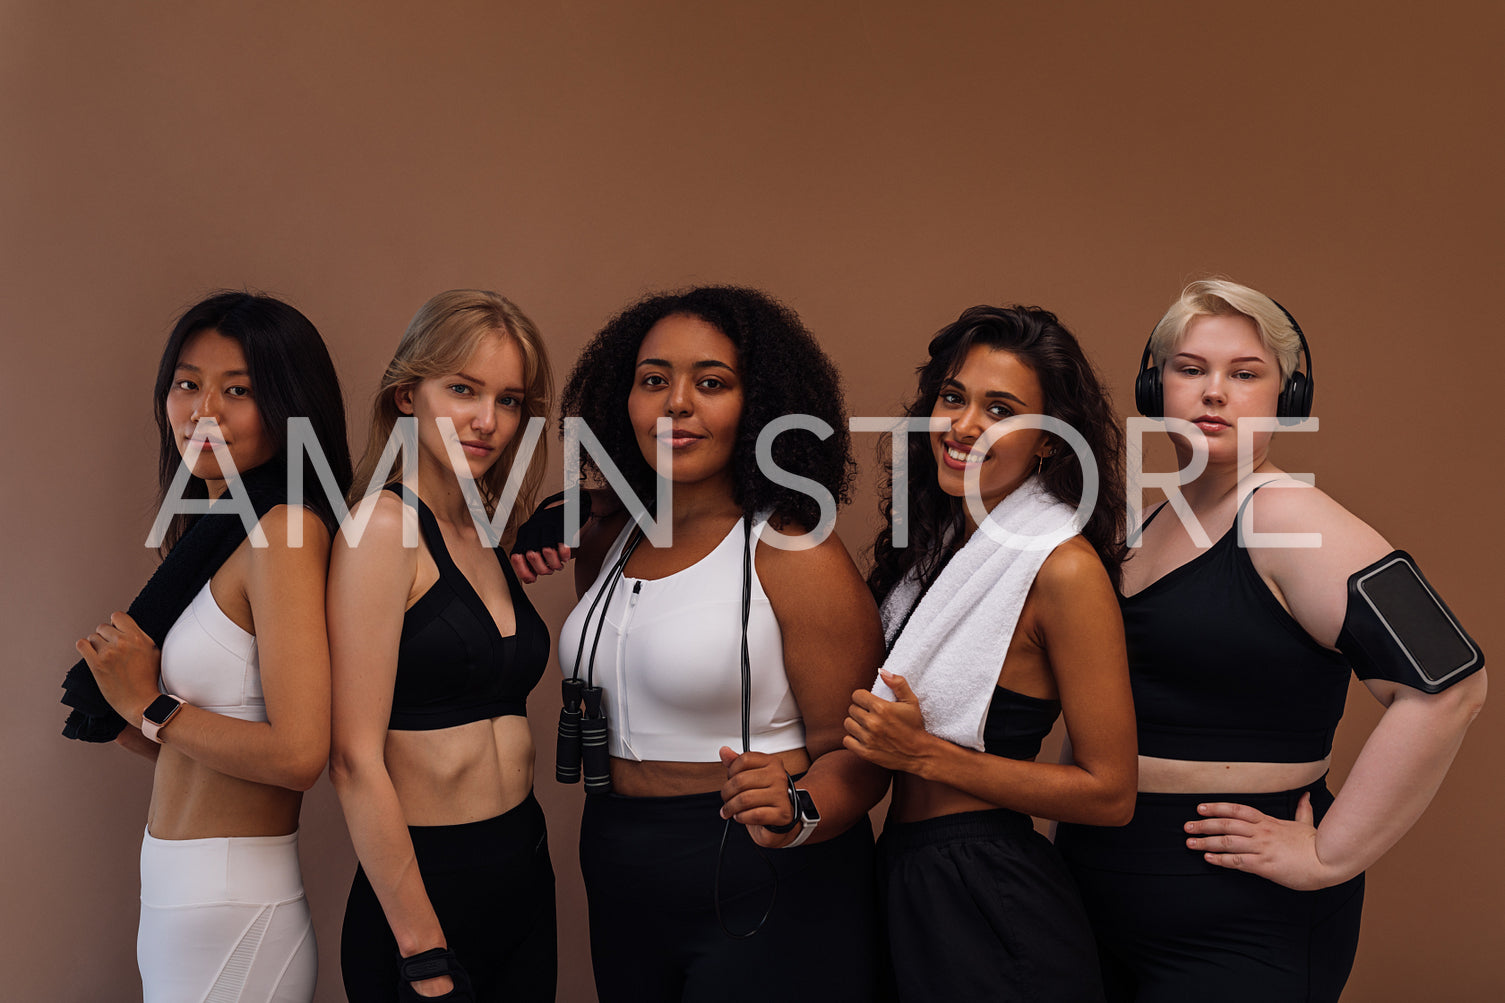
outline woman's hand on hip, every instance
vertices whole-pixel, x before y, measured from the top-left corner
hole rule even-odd
[[[1295,890],[1315,890],[1339,883],[1344,877],[1325,864],[1317,854],[1317,833],[1309,794],[1303,794],[1297,806],[1294,820],[1275,818],[1246,805],[1219,802],[1198,805],[1202,818],[1185,824],[1187,848],[1203,852],[1204,861],[1220,867],[1248,872]]]

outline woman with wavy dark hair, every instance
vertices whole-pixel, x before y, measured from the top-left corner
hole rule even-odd
[[[302,795],[323,772],[330,734],[330,675],[324,613],[325,575],[334,520],[333,506],[318,488],[312,451],[320,448],[340,493],[348,489],[352,475],[338,378],[319,333],[303,314],[278,299],[227,291],[195,304],[179,319],[163,351],[154,392],[162,510],[180,512],[164,528],[164,560],[126,613],[117,612],[76,645],[88,671],[70,673],[65,701],[75,708],[64,734],[87,741],[114,741],[153,760],[156,772],[141,853],[141,909],[136,948],[147,1002],[311,1000],[316,986],[317,953],[299,868],[297,834]],[[305,419],[315,442],[303,444],[303,483],[314,488],[305,499],[288,495],[289,430],[291,419]],[[183,515],[183,498],[213,500],[208,512]]]
[[[562,394],[562,415],[583,418],[606,452],[583,460],[588,473],[615,466],[639,497],[654,498],[656,476],[672,484],[672,502],[653,517],[673,531],[668,543],[652,539],[601,491],[575,554],[579,603],[560,633],[564,674],[594,685],[606,720],[609,769],[585,764],[587,786],[601,792],[587,797],[581,833],[581,861],[589,902],[593,964],[601,1000],[870,999],[876,967],[871,831],[865,812],[881,795],[881,775],[841,749],[842,723],[851,692],[869,678],[883,651],[876,609],[843,545],[834,535],[798,537],[817,527],[821,505],[787,483],[790,473],[845,501],[852,467],[842,394],[836,371],[794,313],[759,290],[704,287],[644,299],[610,321],[585,349]],[[829,436],[794,429],[772,439],[772,459],[785,475],[758,461],[759,438],[771,422],[787,414],[818,418]]]
[[[1120,826],[1132,811],[1135,781],[1134,719],[1114,587],[1124,551],[1122,437],[1107,396],[1072,334],[1050,312],[1031,307],[972,307],[932,339],[908,418],[930,419],[929,433],[909,439],[907,492],[896,497],[890,477],[885,527],[875,541],[870,586],[882,603],[889,652],[874,692],[857,692],[846,725],[846,749],[894,774],[894,793],[880,848],[880,892],[897,990],[902,1001],[1001,998],[1102,999],[1091,928],[1063,863],[1029,817]],[[1072,764],[1035,762],[1041,742],[1062,714],[1075,752]]]

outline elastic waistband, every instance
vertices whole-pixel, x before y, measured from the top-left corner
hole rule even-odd
[[[1185,824],[1199,818],[1198,805],[1211,802],[1227,802],[1246,805],[1278,819],[1292,819],[1301,796],[1309,792],[1316,822],[1320,822],[1333,800],[1324,776],[1309,785],[1280,792],[1256,793],[1215,792],[1193,793],[1141,793],[1137,796],[1134,817],[1123,827],[1102,827],[1062,823],[1057,829],[1056,846],[1073,865],[1127,873],[1169,873],[1192,874],[1226,871],[1204,861],[1200,852],[1187,848]]]
[[[919,847],[970,841],[995,839],[1001,836],[1014,836],[1033,831],[1033,823],[1029,816],[1011,810],[999,808],[950,814],[913,822],[886,824],[880,839],[888,852],[902,852]]]
[[[416,853],[429,859],[452,858],[456,862],[477,859],[494,852],[498,846],[534,840],[545,832],[545,821],[542,808],[531,789],[521,802],[499,815],[487,819],[452,825],[407,827]]]
[[[296,832],[282,836],[216,837],[176,840],[159,839],[146,832],[143,839],[140,861],[142,905],[169,908],[227,902],[274,903],[290,901],[303,897]]]

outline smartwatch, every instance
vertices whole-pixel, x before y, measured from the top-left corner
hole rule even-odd
[[[173,718],[183,705],[184,701],[173,695],[164,693],[158,697],[145,709],[140,727],[144,737],[157,744],[162,744],[158,733]]]
[[[785,848],[791,848],[799,846],[813,835],[820,821],[820,815],[809,792],[804,789],[795,789],[798,807],[797,818],[801,824],[801,828],[798,834]]]

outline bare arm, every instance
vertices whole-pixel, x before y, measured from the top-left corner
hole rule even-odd
[[[821,814],[821,824],[811,838],[812,843],[840,835],[882,798],[888,784],[889,772],[866,763],[842,747],[843,725],[852,690],[869,685],[883,659],[883,638],[876,605],[840,540],[833,534],[816,547],[802,551],[784,551],[762,542],[757,549],[758,573],[781,629],[785,668],[806,728],[806,748],[814,762],[799,784],[809,792]],[[738,758],[732,750],[722,750],[731,774],[723,791],[725,813],[747,825],[755,841],[766,846],[780,846],[795,839],[798,831],[778,836],[762,826],[792,822],[783,767],[773,757],[751,752]]]
[[[160,751],[160,745],[145,738],[138,727],[129,725],[115,738],[115,743],[129,751],[155,762]]]
[[[1044,818],[1098,825],[1122,825],[1132,816],[1137,776],[1135,727],[1121,620],[1109,580],[1093,549],[1078,537],[1055,549],[1042,567],[1032,587],[1008,656],[1013,659],[1043,652],[1059,693],[1072,751],[1072,762],[1050,763],[1008,759],[959,746],[925,732],[918,700],[902,677],[885,675],[899,699],[891,702],[865,691],[854,694],[846,746],[872,762],[953,787],[998,806]]]
[[[319,518],[302,507],[276,506],[260,522],[270,545],[249,550],[245,588],[255,623],[260,672],[268,721],[256,722],[235,719],[185,704],[159,733],[161,741],[217,772],[249,781],[299,790],[309,789],[322,773],[329,749],[329,666],[323,603],[329,535]],[[118,612],[97,632],[107,643],[101,646],[80,642],[79,650],[90,663],[107,699],[128,722],[139,722],[145,709],[157,697],[161,654],[129,616]],[[304,545],[290,549],[286,543],[288,520],[296,518],[303,521]]]
[[[1407,833],[1437,792],[1488,689],[1482,670],[1436,695],[1384,680],[1369,680],[1366,686],[1387,709],[1365,743],[1348,778],[1319,827],[1312,828],[1313,814],[1305,800],[1294,821],[1273,819],[1246,806],[1222,803],[1205,806],[1202,820],[1189,823],[1189,847],[1203,851],[1210,862],[1255,873],[1292,888],[1311,889],[1337,884],[1367,869]],[[1250,551],[1255,565],[1289,610],[1315,640],[1330,647],[1335,643],[1347,607],[1347,577],[1393,550],[1379,534],[1316,489],[1265,490],[1250,505],[1257,532],[1321,532],[1321,548],[1263,548]]]
[[[333,673],[333,736],[330,774],[357,854],[404,956],[448,945],[421,879],[403,811],[385,762],[385,746],[396,675],[396,656],[405,610],[417,571],[417,549],[401,546],[402,523],[417,517],[397,496],[385,491],[357,547],[349,546],[343,531],[332,549],[328,594],[329,626]]]

